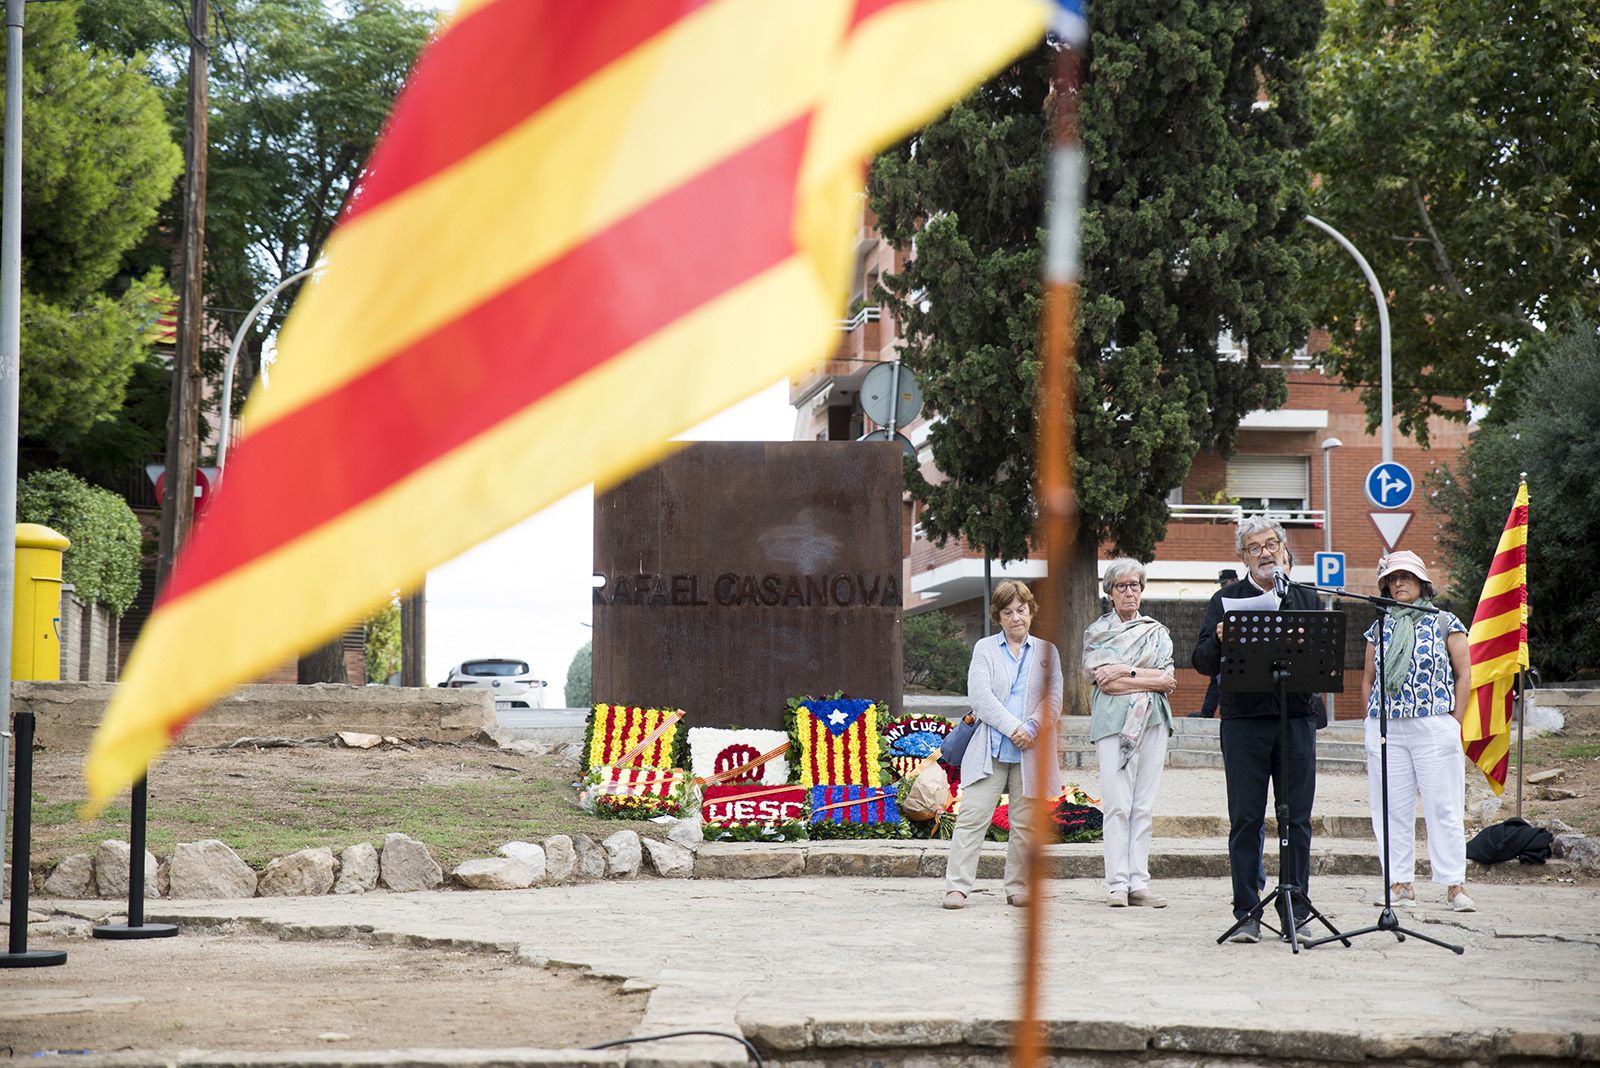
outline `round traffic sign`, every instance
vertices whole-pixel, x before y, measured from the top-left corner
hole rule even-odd
[[[912,372],[901,366],[896,384],[895,375],[896,362],[880,362],[870,369],[864,377],[860,392],[862,409],[868,417],[881,426],[888,426],[892,417],[896,429],[904,427],[920,413],[923,401],[920,386]],[[891,405],[896,387],[899,394],[898,405]]]
[[[203,512],[208,503],[212,489],[212,481],[205,469],[197,467],[195,471],[194,506],[194,515],[197,519]],[[164,469],[157,477],[155,481],[155,494],[158,502],[164,501],[165,479]]]
[[[1392,509],[1403,507],[1410,499],[1414,489],[1414,480],[1408,469],[1398,462],[1389,461],[1377,464],[1368,473],[1365,480],[1365,493],[1370,502],[1381,508]]]
[[[917,457],[917,449],[905,435],[898,432],[892,432],[885,428],[869,432],[861,437],[860,441],[880,441],[893,440],[898,442],[906,458],[915,461]]]

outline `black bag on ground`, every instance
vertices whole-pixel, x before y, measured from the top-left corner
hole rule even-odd
[[[1514,859],[1527,864],[1543,864],[1550,858],[1553,836],[1549,830],[1532,826],[1519,818],[1512,818],[1505,821],[1485,827],[1467,843],[1466,854],[1469,859],[1482,864],[1494,864]]]

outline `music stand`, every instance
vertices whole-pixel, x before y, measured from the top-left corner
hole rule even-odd
[[[1342,692],[1345,621],[1344,613],[1316,611],[1232,611],[1225,613],[1222,625],[1220,687],[1223,691],[1276,693],[1278,701],[1279,738],[1277,767],[1273,788],[1279,843],[1278,883],[1253,909],[1219,936],[1216,943],[1221,944],[1250,921],[1260,922],[1267,906],[1280,898],[1288,920],[1283,931],[1264,924],[1289,942],[1295,955],[1301,950],[1296,915],[1319,921],[1333,934],[1319,941],[1339,939],[1351,944],[1310,901],[1304,889],[1284,881],[1288,843],[1288,804],[1286,799],[1288,731],[1287,693]]]

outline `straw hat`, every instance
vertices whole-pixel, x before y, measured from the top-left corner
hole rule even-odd
[[[1378,569],[1378,582],[1381,590],[1386,578],[1397,572],[1409,572],[1422,582],[1432,584],[1425,564],[1416,553],[1406,550],[1401,550],[1390,553],[1379,560]]]

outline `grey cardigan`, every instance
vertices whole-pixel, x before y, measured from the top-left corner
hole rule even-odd
[[[987,636],[975,644],[968,676],[968,695],[978,725],[961,761],[961,782],[975,782],[994,772],[991,748],[994,731],[1009,736],[1021,722],[1009,712],[1005,703],[1014,679],[1014,665],[1001,646],[1005,640],[1003,634]],[[1030,635],[1031,648],[1025,665],[1024,708],[1028,711],[1027,726],[1037,735],[1037,708],[1048,684],[1049,707],[1060,710],[1064,685],[1060,656],[1052,644]],[[1025,752],[1022,767],[1025,796],[1054,798],[1061,790],[1061,775],[1058,753],[1049,754],[1047,783],[1033,783],[1033,758]],[[1047,684],[1046,662],[1051,667]]]

